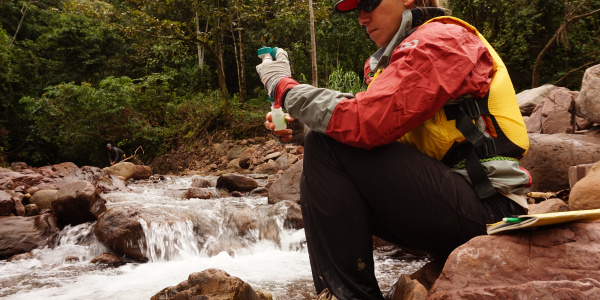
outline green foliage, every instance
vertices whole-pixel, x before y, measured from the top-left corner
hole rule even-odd
[[[366,87],[363,80],[353,71],[346,72],[342,70],[336,70],[330,75],[328,83],[327,88],[335,90],[342,92],[348,92],[354,94],[366,90]]]

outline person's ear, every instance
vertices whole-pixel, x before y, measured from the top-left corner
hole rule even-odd
[[[409,8],[413,8],[415,4],[415,0],[402,0],[405,7]]]

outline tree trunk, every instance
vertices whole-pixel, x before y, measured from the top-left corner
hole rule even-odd
[[[204,57],[205,49],[198,42],[197,46],[198,56],[198,62],[201,74],[203,73],[204,65]],[[200,22],[199,17],[197,11],[195,15],[196,27],[196,34],[199,36],[201,32],[199,26],[200,26]],[[205,32],[209,31],[208,30],[208,20],[207,20]]]
[[[316,51],[316,43],[314,23],[314,17],[312,0],[309,0],[309,7],[310,29],[311,42],[312,70],[312,85],[316,87],[318,87],[318,79]]]
[[[240,101],[240,103],[245,103],[246,101],[247,96],[246,77],[245,71],[244,69],[245,63],[243,47],[242,35],[242,31],[240,30],[238,31],[239,43],[239,54],[240,60],[239,58],[240,64],[239,62],[240,67],[239,76]]]
[[[224,69],[223,57],[222,40],[222,34],[219,34],[216,39],[217,49],[217,59],[216,59],[218,75],[218,81],[220,90],[221,106],[221,112],[225,115],[229,115],[230,111],[227,88],[226,83],[226,79]]]
[[[28,8],[27,9],[26,3],[23,3],[23,5],[20,11],[21,11],[22,15],[14,34],[9,45],[8,46],[9,50],[11,48],[13,44],[16,39],[18,32],[19,32]]]

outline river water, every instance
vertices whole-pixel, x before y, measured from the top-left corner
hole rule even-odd
[[[34,258],[12,262],[0,261],[0,298],[8,300],[24,299],[89,300],[128,300],[149,299],[164,288],[175,285],[187,279],[189,274],[211,268],[220,269],[248,283],[255,289],[264,289],[272,292],[275,299],[292,300],[314,299],[316,295],[312,283],[312,278],[303,230],[283,229],[283,218],[277,221],[278,240],[268,240],[260,237],[258,231],[251,231],[242,237],[229,235],[226,224],[229,214],[237,210],[250,208],[262,217],[270,206],[266,197],[224,197],[207,200],[198,199],[184,200],[181,195],[191,186],[191,177],[171,176],[159,181],[137,181],[128,185],[132,192],[113,192],[102,195],[107,201],[107,208],[118,206],[138,207],[151,210],[180,211],[201,214],[219,229],[216,235],[202,238],[194,232],[191,222],[174,222],[144,226],[147,244],[146,255],[150,260],[146,263],[130,263],[114,268],[101,267],[90,263],[93,258],[109,250],[95,239],[92,223],[65,227],[60,233],[58,245],[51,249],[37,249],[32,252]],[[376,275],[383,291],[388,291],[400,274],[411,274],[426,263],[426,259],[394,258],[376,254]],[[267,178],[256,178],[262,186],[265,182]],[[216,177],[206,177],[214,182]]]

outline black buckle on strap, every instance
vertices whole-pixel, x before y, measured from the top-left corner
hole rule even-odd
[[[486,137],[481,145],[474,147],[474,149],[478,157],[481,159],[492,157],[496,156],[498,152],[497,149],[495,141],[492,137]]]
[[[476,100],[471,98],[472,99],[467,99],[463,100],[463,102],[459,104],[461,109],[469,118],[474,119],[475,119],[481,116],[482,112]]]

